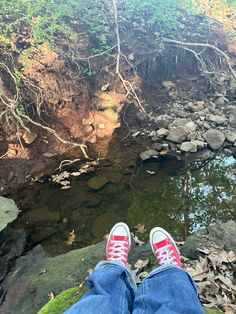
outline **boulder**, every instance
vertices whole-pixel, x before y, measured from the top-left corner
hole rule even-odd
[[[223,144],[225,140],[225,137],[223,133],[217,130],[213,129],[209,129],[208,131],[203,134],[203,136],[206,141],[211,148],[215,150],[220,148]]]
[[[15,220],[17,217],[19,213],[19,211],[15,203],[12,199],[8,199],[0,196],[0,231],[4,229],[7,225],[9,223]]]
[[[101,189],[110,182],[106,177],[101,176],[97,176],[95,177],[94,177],[88,180],[87,184],[90,189],[96,191],[100,190]]]
[[[181,143],[186,139],[189,132],[189,130],[184,127],[180,126],[180,127],[171,128],[170,131],[169,135],[168,135],[167,139],[173,142],[181,144],[179,143]]]
[[[198,148],[196,143],[192,142],[185,142],[181,144],[180,149],[183,152],[197,152],[197,148]]]
[[[205,148],[206,146],[207,148],[207,143],[203,141],[198,140],[195,140],[191,141],[191,142],[197,145],[197,149],[199,149],[200,150]]]
[[[149,159],[159,154],[158,153],[156,150],[149,149],[149,150],[142,152],[139,156],[142,161],[148,160]]]
[[[206,229],[201,230],[188,237],[184,245],[180,249],[182,254],[187,257],[191,259],[197,259],[199,255],[197,248],[202,247],[200,248],[206,247],[212,245],[216,245],[223,249],[227,251],[231,251],[236,252],[236,243],[235,239],[236,229],[236,223],[231,221],[230,222],[213,225],[210,226]]]

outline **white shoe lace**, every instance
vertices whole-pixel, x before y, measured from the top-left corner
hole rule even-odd
[[[111,245],[109,253],[109,259],[114,259],[118,260],[123,263],[122,260],[126,260],[127,256],[127,254],[128,253],[124,252],[128,250],[126,246],[124,241],[114,240],[116,241],[111,241]]]
[[[174,265],[178,265],[179,264],[175,261],[176,257],[171,255],[175,252],[172,250],[170,250],[171,243],[167,245],[160,248],[155,251],[155,255],[158,256],[159,264],[162,265],[170,264]]]

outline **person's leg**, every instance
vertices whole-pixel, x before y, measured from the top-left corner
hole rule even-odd
[[[97,313],[102,314],[117,314],[132,313],[134,295],[136,288],[135,281],[127,269],[127,260],[131,242],[130,238],[130,234],[128,226],[122,223],[117,223],[112,229],[108,238],[106,256],[107,254],[107,261],[101,262],[97,265],[95,269],[88,278],[89,291],[76,303],[69,308],[64,314],[93,314]]]
[[[161,228],[154,228],[150,234],[150,242],[154,253],[158,262],[161,266],[149,274],[149,275],[142,283],[137,292],[134,302],[133,314],[139,314],[145,313],[152,314],[204,314],[204,312],[199,301],[195,285],[190,276],[183,270],[178,250],[171,236],[166,231]]]

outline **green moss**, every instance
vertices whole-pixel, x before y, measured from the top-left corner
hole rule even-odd
[[[41,308],[37,314],[61,314],[72,305],[78,301],[85,293],[88,290],[85,288],[73,287],[75,288],[70,288],[62,292],[57,296],[55,298],[51,300],[45,305]]]

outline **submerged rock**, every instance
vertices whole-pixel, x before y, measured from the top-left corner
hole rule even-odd
[[[208,116],[207,114],[206,120],[212,122],[216,123],[217,125],[221,125],[226,124],[224,123],[228,120],[227,119],[224,115],[217,115],[209,114]]]
[[[225,140],[225,135],[221,132],[217,130],[213,129],[209,129],[208,131],[203,134],[204,139],[205,139],[210,147],[215,150],[220,148],[223,144]]]
[[[236,140],[236,133],[234,132],[226,132],[225,135],[227,141],[231,143],[234,143]]]
[[[89,188],[95,191],[97,191],[101,189],[110,182],[106,177],[100,176],[96,176],[98,177],[94,177],[88,180],[87,184]]]

